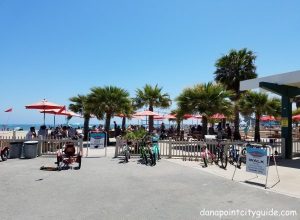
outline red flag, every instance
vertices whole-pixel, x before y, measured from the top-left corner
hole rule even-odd
[[[6,112],[12,112],[12,110],[14,109],[10,108],[6,110],[4,111]]]

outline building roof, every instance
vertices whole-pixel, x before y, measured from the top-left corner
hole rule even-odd
[[[296,71],[284,73],[268,76],[254,79],[242,81],[240,83],[240,88],[242,91],[245,90],[249,90],[259,88],[259,83],[262,82],[268,82],[277,84],[282,85],[288,85],[300,88],[300,70]]]

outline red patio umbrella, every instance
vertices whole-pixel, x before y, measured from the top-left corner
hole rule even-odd
[[[164,120],[166,118],[163,116],[154,116],[154,118],[152,119],[157,120]]]
[[[193,115],[193,117],[197,119],[201,119],[202,117],[202,115]]]
[[[146,110],[147,111],[136,112],[138,113],[133,114],[133,116],[160,116],[160,115],[154,112]],[[146,125],[147,123],[147,117],[146,119]]]
[[[174,115],[169,114],[164,116],[166,120],[167,119],[176,119],[176,116]]]
[[[184,114],[183,116],[183,120],[184,118],[185,120],[193,117],[193,115],[189,114]],[[175,115],[171,115],[175,117],[174,120],[176,118],[176,114],[173,114]],[[173,119],[173,118],[172,117],[172,119]]]
[[[143,112],[138,112],[133,115],[134,116],[158,116],[160,115],[156,113],[151,111],[141,111]]]
[[[48,110],[44,110],[39,112],[46,114],[53,114],[54,116],[54,128],[55,126],[55,119],[56,115],[72,116],[73,117],[80,117],[82,116],[71,111],[68,111],[64,109],[65,110],[59,109],[54,109],[50,110],[50,109]]]
[[[275,121],[276,120],[274,116],[273,116],[265,115],[267,116],[262,116],[260,117],[260,121]]]
[[[300,120],[300,114],[292,116],[292,119],[297,121]]]
[[[43,111],[51,109],[61,109],[65,107],[62,105],[57,104],[55,103],[49,102],[45,99],[42,100],[42,101],[28,105],[25,106],[26,109],[30,109],[43,110]],[[44,126],[45,124],[45,111],[44,113]]]
[[[213,119],[225,119],[226,117],[222,114],[216,113],[218,114],[215,114],[209,118]]]

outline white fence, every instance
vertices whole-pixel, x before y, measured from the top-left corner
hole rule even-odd
[[[253,143],[253,141],[224,141],[218,142],[217,140],[185,141],[176,141],[172,139],[167,140],[160,140],[159,143],[160,155],[164,157],[173,158],[192,158],[196,160],[200,158],[201,152],[201,148],[205,143],[211,152],[215,152],[215,147],[219,144],[225,145],[228,150],[230,146],[233,145],[237,147],[241,150],[245,147],[245,144],[249,143]],[[277,151],[276,152],[280,157],[284,158],[285,147],[284,144],[284,139],[272,139],[272,141],[263,141],[259,143],[264,143],[269,145],[273,147],[273,152]],[[125,139],[117,138],[115,153],[115,157],[122,155],[122,146],[127,142]],[[140,155],[139,147],[142,142],[136,141],[129,144],[131,153],[133,155]],[[300,142],[294,142],[293,146],[293,150],[294,156],[298,153],[300,153]]]
[[[57,152],[62,149],[65,144],[68,143],[73,142],[76,147],[76,151],[78,152],[82,152],[83,148],[83,141],[82,139],[74,140],[67,138],[58,139],[44,138],[41,136],[38,138],[32,140],[34,141],[38,141],[37,155],[56,155]],[[27,140],[23,137],[0,137],[0,147],[9,146],[11,142],[19,142],[23,143]]]

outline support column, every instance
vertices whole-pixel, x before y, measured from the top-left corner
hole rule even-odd
[[[259,85],[260,87],[277,94],[281,96],[281,103],[282,107],[281,117],[282,115],[281,127],[282,135],[281,133],[282,138],[285,138],[285,158],[288,159],[292,159],[292,151],[293,147],[292,136],[292,101],[289,99],[293,99],[296,96],[300,95],[300,88],[292,86],[275,84],[275,83],[264,82],[260,82]]]
[[[286,96],[282,96],[281,103],[282,107],[282,118],[281,135],[284,139],[285,137],[285,158],[288,159],[292,159],[292,148],[293,150],[292,141],[292,103],[290,102],[290,98]]]

